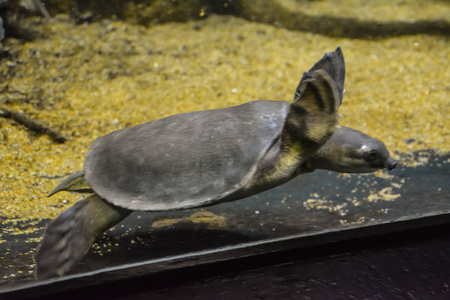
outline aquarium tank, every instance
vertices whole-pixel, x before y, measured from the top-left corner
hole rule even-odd
[[[449,62],[450,5],[449,1],[390,0],[374,1],[352,0],[185,0],[88,1],[84,0],[0,0],[0,293],[58,280],[67,284],[88,274],[107,274],[140,267],[143,273],[164,271],[174,261],[184,260],[186,265],[236,257],[245,257],[286,246],[285,242],[323,233],[332,234],[431,215],[446,215],[450,209],[450,137]],[[64,251],[66,255],[56,268],[53,258]],[[261,111],[249,106],[254,100],[270,100],[278,102],[256,102]],[[208,199],[195,196],[203,186]],[[110,140],[97,139],[115,131]],[[345,132],[333,141],[329,135]],[[63,191],[47,197],[57,187]],[[155,164],[160,172],[149,174]],[[76,232],[70,240],[67,232]],[[355,136],[353,130],[365,134]]]

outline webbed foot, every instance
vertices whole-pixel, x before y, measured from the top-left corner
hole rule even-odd
[[[45,232],[43,240],[34,258],[36,265],[36,279],[46,279],[57,275],[61,276],[71,269],[86,254],[97,237],[129,215],[131,211],[121,208],[113,206],[94,194],[77,202],[71,207],[59,215],[53,222],[49,224]]]

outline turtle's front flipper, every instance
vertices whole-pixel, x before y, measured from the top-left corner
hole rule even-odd
[[[330,53],[326,53],[308,72],[304,72],[300,82],[295,92],[294,101],[301,97],[306,87],[304,83],[306,79],[312,78],[312,73],[317,70],[323,70],[327,72],[329,76],[333,79],[336,84],[339,94],[339,100],[341,104],[342,102],[344,92],[345,70],[345,63],[344,59],[343,54],[339,46],[335,51]]]
[[[340,103],[338,90],[334,81],[324,69],[311,72],[311,77],[303,81],[303,88],[301,96],[291,104],[281,135],[281,140],[274,143],[268,151],[257,172],[254,179],[246,189],[245,195],[249,195],[260,192],[281,184],[300,174],[313,171],[308,164],[304,164],[329,138],[332,135],[336,128],[338,118],[337,113]]]
[[[303,84],[304,88],[301,97],[293,102],[285,123],[282,139],[284,139],[282,146],[286,149],[291,149],[297,145],[304,160],[308,154],[314,153],[319,147],[323,145],[335,130],[337,123],[337,114],[340,104],[339,95],[336,84],[326,71],[322,70],[318,70],[311,73],[311,78],[304,80]]]
[[[96,195],[92,195],[79,201],[74,205],[59,215],[47,228],[42,242],[35,257],[36,269],[36,278],[43,279],[58,275],[63,275],[85,255],[88,251],[95,239],[105,231],[119,222],[129,215],[132,211],[110,205]]]

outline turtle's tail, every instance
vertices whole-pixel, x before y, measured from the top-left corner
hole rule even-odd
[[[59,215],[46,229],[43,240],[34,258],[36,266],[36,279],[44,279],[57,275],[61,276],[65,273],[81,259],[88,251],[95,239],[105,231],[119,222],[129,215],[132,211],[110,205],[104,201],[97,195],[92,195],[79,201],[74,205]]]
[[[83,193],[91,193],[93,192],[89,185],[87,183],[84,177],[84,171],[80,171],[73,174],[68,177],[49,193],[48,196],[49,197],[61,191],[67,191]]]

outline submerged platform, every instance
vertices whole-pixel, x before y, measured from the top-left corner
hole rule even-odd
[[[31,234],[3,236],[7,241],[1,244],[0,299],[14,299],[40,297],[57,297],[58,293],[87,292],[95,288],[113,290],[112,286],[133,282],[137,277],[142,285],[140,289],[160,289],[184,278],[184,289],[199,287],[199,283],[192,283],[191,273],[218,271],[211,276],[224,276],[233,268],[233,274],[245,274],[236,278],[248,281],[248,268],[271,268],[272,272],[278,272],[272,264],[291,262],[292,268],[296,268],[293,261],[313,258],[317,261],[323,260],[323,253],[334,249],[344,249],[349,252],[379,243],[386,247],[400,237],[403,232],[409,232],[410,240],[416,235],[411,230],[422,232],[422,238],[438,229],[439,241],[448,242],[449,234],[444,231],[450,223],[450,155],[439,155],[431,151],[415,152],[416,160],[422,163],[414,167],[398,166],[393,172],[365,175],[346,175],[320,171],[301,176],[284,185],[261,194],[238,201],[206,208],[166,213],[135,213],[100,238],[85,258],[67,276],[45,281],[35,281],[32,273],[33,263],[31,254],[37,245],[33,239],[42,235],[43,231],[39,230]],[[434,271],[438,278],[445,278],[448,266]],[[43,223],[33,224],[21,224],[22,229],[43,227]],[[326,277],[327,268],[319,267],[315,271]],[[283,273],[290,274],[284,264]],[[306,276],[295,280],[310,280]],[[154,283],[165,281],[160,287]],[[367,269],[373,269],[368,262]],[[200,283],[207,279],[200,277]]]

